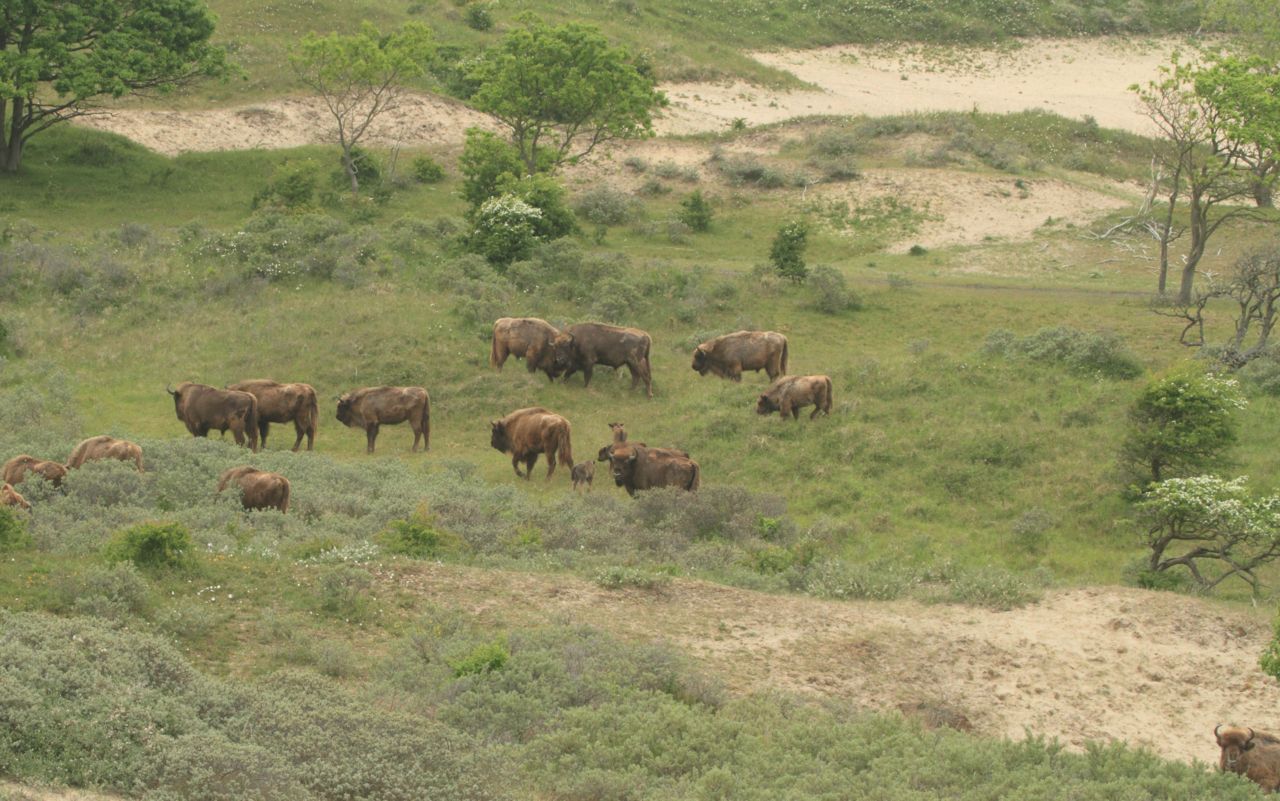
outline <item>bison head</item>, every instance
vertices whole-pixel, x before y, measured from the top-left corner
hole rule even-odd
[[[557,375],[564,373],[576,364],[576,350],[574,336],[568,333],[560,333],[552,342],[554,355],[553,360],[553,369]]]
[[[175,411],[177,419],[184,420],[183,411],[183,397],[182,393],[185,385],[181,383],[176,391],[167,385],[166,390],[173,398],[175,406]]]
[[[608,425],[613,435],[614,442],[625,442],[627,438],[623,422],[610,422]]]
[[[336,416],[339,421],[345,425],[351,425],[352,413],[352,401],[348,393],[338,397]]]
[[[1221,749],[1220,763],[1219,767],[1221,771],[1243,772],[1244,766],[1239,764],[1242,756],[1245,752],[1255,748],[1255,734],[1253,729],[1219,724],[1214,731],[1217,743]]]
[[[780,407],[777,404],[768,394],[761,393],[758,398],[756,409],[757,414],[762,415],[766,415],[778,411]]]
[[[597,461],[602,462],[609,461],[613,445],[611,444],[603,446],[598,452]]]
[[[615,448],[611,446],[609,453],[609,459],[611,471],[616,486],[624,486],[632,479],[637,458],[637,451],[633,448],[625,447]]]
[[[507,452],[509,445],[506,429],[506,424],[502,421],[491,421],[491,446],[495,449],[503,453]]]
[[[707,359],[706,347],[700,344],[695,350],[692,363],[692,369],[696,371],[701,375],[705,375],[710,368]]]

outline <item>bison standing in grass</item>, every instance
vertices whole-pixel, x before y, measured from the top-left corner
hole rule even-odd
[[[6,482],[0,485],[0,506],[15,506],[25,510],[30,511],[31,507],[30,503],[26,501],[24,497],[16,491],[12,485]]]
[[[714,338],[697,346],[693,356],[692,369],[705,376],[709,372],[720,377],[740,382],[744,370],[758,371],[765,370],[771,382],[786,373],[788,361],[788,339],[780,333],[768,331],[739,331]]]
[[[338,398],[337,419],[348,427],[365,429],[367,437],[367,453],[373,454],[380,425],[409,422],[414,434],[412,451],[416,452],[421,438],[424,450],[429,450],[430,432],[430,400],[427,390],[422,387],[401,387],[382,386],[356,389],[344,394]]]
[[[111,459],[135,463],[138,472],[144,472],[142,449],[135,443],[105,435],[101,435],[83,440],[72,450],[66,466],[71,469],[78,469],[89,461]]]
[[[568,420],[541,407],[531,407],[512,412],[501,419],[491,422],[491,446],[501,452],[511,454],[513,468],[517,476],[529,479],[538,455],[545,454],[548,466],[546,478],[550,481],[557,463],[557,458],[566,465],[572,467],[571,428]],[[519,463],[525,462],[525,473],[520,472]]]
[[[627,365],[632,378],[631,389],[643,381],[648,397],[653,397],[650,359],[651,337],[642,330],[595,323],[583,323],[569,326],[555,340],[555,368],[563,372],[566,382],[578,369],[584,373],[584,386],[589,386],[594,366],[599,364],[615,368]]]
[[[812,405],[814,407],[809,419],[813,419],[820,413],[829,416],[832,404],[832,383],[830,377],[823,375],[810,376],[785,376],[773,382],[767,390],[759,396],[756,408],[757,414],[766,415],[776,411],[785,419],[789,414],[794,419],[798,419],[801,407]]]
[[[59,487],[67,474],[66,466],[57,462],[41,460],[26,454],[22,454],[7,461],[0,469],[0,481],[14,485],[19,484],[25,480],[28,474],[35,474],[50,482],[55,487]]]
[[[267,379],[254,379],[228,385],[227,389],[251,394],[258,400],[257,419],[260,447],[265,449],[270,424],[291,422],[295,425],[296,439],[291,451],[297,452],[305,435],[307,442],[307,451],[313,450],[319,414],[317,396],[313,387],[305,383],[293,383],[283,384]]]
[[[700,482],[700,466],[684,452],[674,449],[650,448],[637,444],[622,443],[610,446],[609,461],[615,484],[625,488],[629,495],[634,496],[637,491],[663,487],[674,487],[689,491],[698,489]]]
[[[513,318],[503,317],[494,322],[491,346],[490,365],[500,371],[509,356],[525,360],[528,372],[544,371],[549,380],[554,380],[559,373],[555,365],[555,341],[561,332],[541,318]]]
[[[241,500],[244,508],[250,510],[277,509],[283,514],[288,512],[291,489],[290,482],[284,476],[245,465],[227,469],[220,476],[216,493],[221,493],[232,485],[241,489]]]
[[[232,390],[223,390],[207,385],[190,382],[181,382],[176,389],[165,388],[173,397],[176,415],[194,437],[206,437],[211,429],[224,433],[228,430],[232,431],[236,444],[247,445],[255,453],[258,449],[258,400],[250,393]]]
[[[1247,777],[1268,792],[1277,792],[1280,788],[1280,738],[1268,733],[1247,728],[1219,724],[1214,731],[1216,740],[1221,750],[1219,767],[1222,772],[1233,772]]]

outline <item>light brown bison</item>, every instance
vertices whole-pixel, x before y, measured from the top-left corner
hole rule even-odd
[[[1277,792],[1280,788],[1280,738],[1255,729],[1218,724],[1214,731],[1216,740],[1221,750],[1219,765],[1221,771],[1242,774],[1268,792]]]
[[[608,462],[615,448],[628,443],[624,424],[616,422],[609,424],[613,437],[611,442],[600,449],[597,456],[597,462]],[[688,453],[682,449],[670,448],[649,448],[651,452],[666,454],[684,457],[688,457]],[[647,447],[645,442],[631,443],[632,444]]]
[[[574,464],[571,471],[571,476],[574,490],[579,490],[583,488],[590,489],[593,482],[595,467],[595,462],[588,460]]]
[[[503,317],[494,322],[491,346],[490,365],[500,371],[509,356],[525,360],[528,373],[543,369],[549,380],[554,380],[560,372],[556,369],[554,341],[561,332],[541,318],[515,318]]]
[[[105,435],[101,435],[83,440],[72,451],[66,465],[69,469],[78,469],[88,461],[113,459],[121,461],[132,462],[136,465],[138,472],[144,472],[142,449],[135,443]]]
[[[650,354],[652,338],[642,330],[595,323],[583,323],[569,326],[555,340],[555,368],[563,372],[566,382],[578,369],[584,373],[584,386],[589,386],[594,366],[598,364],[616,368],[627,365],[632,378],[631,389],[635,388],[639,382],[644,381],[648,397],[652,397]]]
[[[22,509],[30,511],[31,507],[30,503],[26,501],[24,497],[16,491],[12,485],[6,482],[0,485],[0,506],[16,506]]]
[[[763,394],[759,395],[756,408],[757,414],[766,415],[776,411],[784,418],[791,414],[792,419],[798,419],[801,407],[813,405],[814,409],[810,416],[811,420],[821,413],[829,416],[832,403],[832,384],[830,378],[824,375],[813,375],[809,376],[785,376],[773,382]]]
[[[609,458],[611,470],[616,485],[625,488],[629,495],[634,496],[637,491],[663,487],[675,487],[689,491],[696,490],[700,484],[700,466],[684,452],[674,449],[649,448],[639,444],[624,443],[611,447]]]
[[[223,390],[207,385],[190,382],[181,382],[176,389],[165,388],[173,397],[176,415],[194,437],[206,437],[211,429],[224,433],[231,429],[237,445],[248,445],[255,453],[258,449],[258,410],[257,399],[250,393],[232,390]]]
[[[512,465],[516,475],[528,479],[539,454],[545,454],[548,467],[546,478],[550,481],[556,466],[557,458],[568,467],[574,465],[571,446],[571,428],[568,420],[541,407],[531,407],[512,412],[502,419],[491,422],[491,446],[497,450],[512,455]],[[527,472],[521,473],[518,464],[523,461]]]
[[[720,377],[740,382],[744,370],[759,371],[764,369],[771,381],[786,373],[788,361],[788,343],[785,335],[770,331],[739,331],[714,338],[697,346],[693,356],[692,369],[705,376],[709,372]]]
[[[276,473],[264,471],[251,466],[244,465],[226,469],[220,476],[216,493],[221,493],[232,485],[240,488],[243,508],[252,510],[277,509],[282,513],[287,513],[289,504],[291,488],[290,482],[283,476]]]
[[[380,425],[409,422],[414,434],[412,451],[417,452],[420,438],[424,449],[429,451],[430,433],[430,400],[427,390],[422,387],[403,387],[382,386],[355,389],[338,398],[337,419],[348,427],[365,429],[367,437],[367,453],[373,454]]]
[[[307,450],[313,450],[319,414],[317,396],[313,387],[305,383],[293,383],[283,384],[267,379],[255,379],[228,385],[227,390],[246,392],[254,396],[258,401],[257,416],[260,448],[265,449],[270,424],[291,422],[295,425],[296,439],[291,451],[298,452],[304,436],[307,440]]]
[[[66,466],[57,462],[41,460],[26,454],[22,454],[7,461],[0,470],[0,481],[15,485],[22,483],[29,473],[39,475],[55,487],[59,487],[67,474]]]

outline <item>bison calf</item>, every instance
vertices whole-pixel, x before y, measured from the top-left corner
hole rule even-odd
[[[813,419],[821,413],[829,416],[832,403],[832,384],[830,378],[824,375],[812,375],[810,376],[786,376],[775,381],[758,399],[756,410],[759,415],[766,415],[776,411],[784,418],[791,414],[792,419],[798,419],[800,408],[809,405],[815,406],[809,418]]]
[[[265,449],[271,423],[282,423],[291,422],[295,425],[296,439],[291,451],[297,452],[305,435],[307,442],[307,451],[313,450],[318,418],[318,404],[316,392],[311,385],[303,383],[282,384],[268,379],[254,379],[228,385],[227,390],[251,393],[257,400],[257,428],[259,435],[259,447]]]
[[[232,485],[240,488],[243,508],[250,510],[277,509],[283,514],[288,512],[291,489],[290,482],[283,476],[246,465],[229,468],[221,474],[216,493],[221,493]]]
[[[57,462],[41,460],[26,454],[22,454],[7,461],[0,470],[0,481],[14,485],[21,483],[29,473],[39,475],[55,487],[59,487],[67,474],[66,466]]]
[[[571,473],[574,490],[590,489],[593,482],[595,467],[595,462],[589,460],[573,465]]]
[[[693,355],[692,368],[701,375],[713,374],[739,383],[744,370],[759,371],[764,369],[771,381],[786,373],[788,360],[788,343],[786,337],[780,333],[768,331],[739,331],[714,338],[697,346]]]
[[[427,390],[422,387],[402,387],[383,386],[357,389],[338,397],[337,419],[348,427],[365,429],[367,439],[367,453],[374,453],[376,439],[381,425],[409,422],[414,434],[412,452],[416,452],[421,438],[424,450],[429,450],[430,434],[430,400]]]
[[[1268,792],[1280,791],[1280,740],[1273,735],[1253,729],[1219,724],[1214,731],[1217,742],[1221,750],[1219,767],[1222,772],[1233,772],[1247,777]]]
[[[15,506],[28,511],[31,509],[31,505],[26,501],[24,497],[15,490],[12,485],[8,483],[4,483],[0,488],[0,506]]]
[[[136,443],[104,435],[84,439],[73,449],[66,465],[71,469],[78,469],[89,461],[111,459],[135,463],[138,472],[144,472],[142,449]]]
[[[491,421],[491,446],[501,452],[511,454],[513,469],[518,477],[530,478],[533,467],[539,454],[545,454],[548,467],[546,478],[550,480],[555,470],[557,457],[565,464],[570,466],[574,465],[571,447],[571,428],[568,420],[541,407],[532,407],[514,411],[498,421]],[[525,462],[526,472],[520,473],[519,462]]]

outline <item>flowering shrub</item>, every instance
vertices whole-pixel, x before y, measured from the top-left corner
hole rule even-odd
[[[468,242],[471,250],[483,256],[497,266],[504,267],[512,262],[529,256],[537,240],[536,229],[543,215],[542,211],[512,194],[505,194],[482,202],[476,213],[474,228]]]

